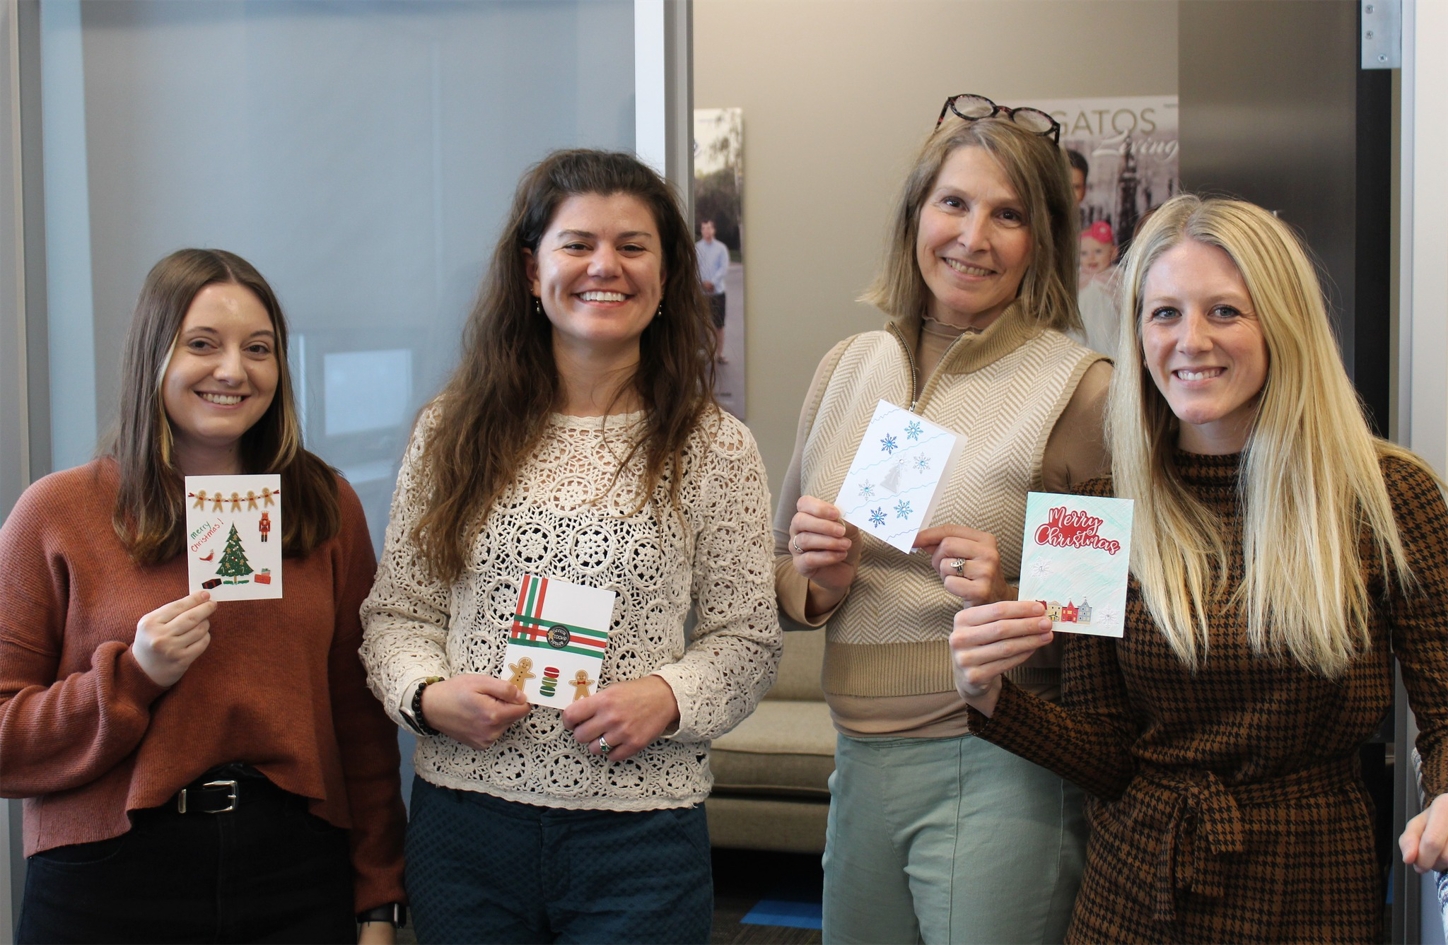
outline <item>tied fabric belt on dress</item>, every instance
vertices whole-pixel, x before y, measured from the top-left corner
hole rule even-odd
[[[1174,922],[1176,893],[1186,892],[1217,899],[1225,893],[1222,858],[1245,850],[1241,808],[1288,802],[1351,790],[1360,780],[1356,755],[1276,778],[1227,787],[1212,772],[1198,769],[1143,768],[1128,787],[1121,801],[1132,801],[1164,819],[1166,828],[1158,849],[1154,897],[1154,919],[1164,924]]]

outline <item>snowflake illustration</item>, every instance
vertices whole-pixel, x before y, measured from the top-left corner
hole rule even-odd
[[[874,508],[871,512],[869,517],[871,524],[877,527],[882,526],[886,520],[886,514],[882,508]]]
[[[915,458],[914,463],[914,467],[917,471],[924,472],[928,470],[930,466],[930,457],[922,454]]]
[[[880,440],[882,450],[888,454],[892,454],[894,450],[898,448],[896,438],[892,435],[888,434]]]
[[[1051,566],[1047,561],[1039,560],[1032,564],[1031,569],[1031,574],[1036,577],[1041,577],[1051,573]]]
[[[896,503],[894,510],[898,518],[904,519],[910,516],[912,511],[910,502],[902,500]]]
[[[905,427],[905,434],[908,439],[913,440],[918,440],[923,432],[923,426],[917,421],[909,421]]]
[[[1096,622],[1104,624],[1113,624],[1119,619],[1117,614],[1112,609],[1101,609],[1095,613]]]
[[[859,496],[867,500],[874,498],[875,486],[870,481],[866,480],[859,485]]]

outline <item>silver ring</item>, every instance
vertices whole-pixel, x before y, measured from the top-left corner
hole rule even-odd
[[[612,748],[607,742],[605,737],[601,735],[598,739],[598,746],[601,755],[606,757],[608,755]]]
[[[799,543],[799,537],[797,533],[790,541],[790,546],[796,554],[803,554],[804,552]]]
[[[949,564],[951,568],[957,576],[962,577],[964,576],[964,572],[965,560],[956,556]]]

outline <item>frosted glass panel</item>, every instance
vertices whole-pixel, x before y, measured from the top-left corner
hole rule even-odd
[[[47,122],[84,148],[88,199],[89,231],[67,218],[64,231],[78,248],[49,256],[51,284],[89,285],[95,326],[95,421],[103,431],[113,417],[120,347],[143,275],[161,255],[185,245],[221,247],[248,257],[273,284],[302,344],[291,355],[305,398],[308,445],[338,467],[355,473],[375,539],[381,536],[396,467],[415,413],[436,391],[457,359],[460,329],[520,173],[554,147],[581,145],[633,150],[633,0],[485,2],[236,2],[232,0],[88,0],[79,4],[82,55],[61,62],[77,90]],[[41,24],[63,46],[76,18],[57,16]],[[360,389],[356,371],[375,372]]]

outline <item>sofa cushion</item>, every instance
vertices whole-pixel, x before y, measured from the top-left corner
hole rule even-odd
[[[716,793],[725,793],[828,798],[828,777],[833,772],[836,734],[825,702],[764,700],[753,714],[732,731],[712,742],[711,761]]]

